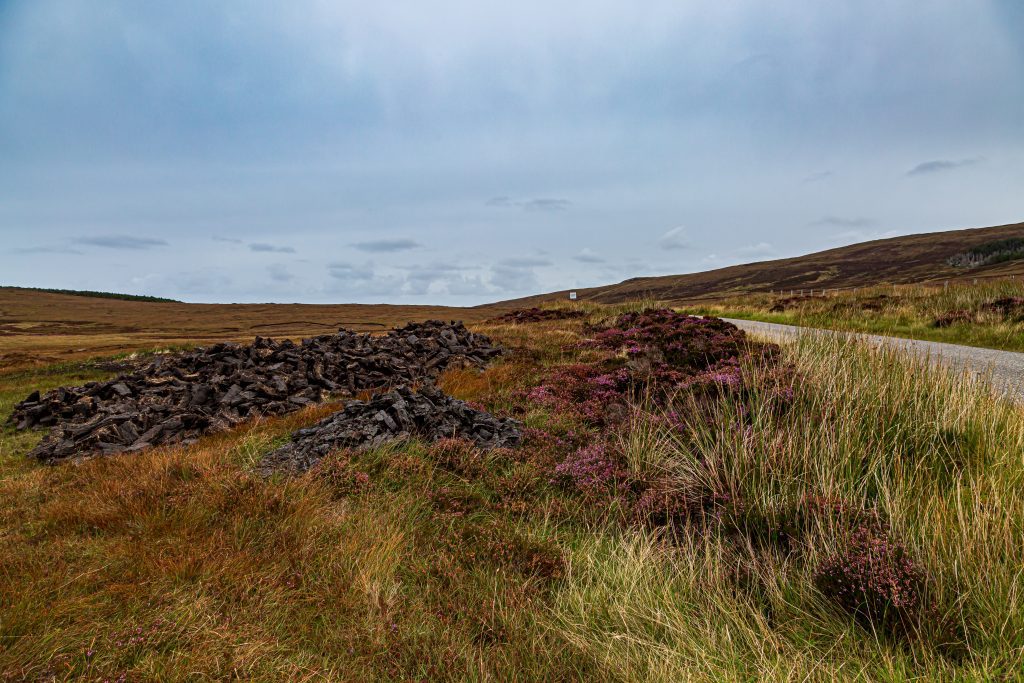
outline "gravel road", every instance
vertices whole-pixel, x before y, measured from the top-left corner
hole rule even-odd
[[[1006,396],[1024,404],[1024,353],[1004,351],[934,342],[873,335],[858,334],[745,320],[726,319],[751,334],[783,340],[793,339],[802,334],[814,334],[856,337],[872,345],[896,348],[939,364],[977,376],[990,379],[993,387],[1000,395]]]

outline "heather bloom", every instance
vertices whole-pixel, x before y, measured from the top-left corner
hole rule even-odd
[[[632,356],[647,352],[655,352],[664,358],[665,362],[677,368],[703,369],[719,360],[737,356],[745,339],[744,333],[733,325],[716,318],[698,318],[666,309],[649,309],[639,313],[628,313],[618,317],[612,327],[600,331],[591,339],[583,342],[583,346],[618,351],[624,350]]]
[[[879,627],[894,635],[906,635],[905,631],[914,626],[915,618],[927,607],[924,603],[925,572],[912,558],[904,546],[888,537],[872,526],[863,526],[855,531],[844,549],[823,562],[815,577],[816,584],[822,592],[841,608],[872,627]]]
[[[629,372],[623,369],[608,372],[594,366],[585,364],[574,364],[557,369],[549,376],[544,384],[531,390],[527,395],[528,400],[565,414],[576,415],[591,425],[601,426],[609,421],[609,406],[626,404],[631,388]]]
[[[668,410],[660,416],[659,422],[676,432],[681,433],[686,433],[689,428],[684,417],[678,410]]]
[[[544,385],[533,388],[527,395],[528,400],[537,403],[546,404],[554,400],[554,396],[550,388]]]
[[[610,489],[622,476],[622,472],[615,460],[608,454],[605,444],[593,444],[579,449],[555,467],[555,475],[551,482],[575,489],[583,493],[591,494],[604,492]]]
[[[723,391],[729,393],[740,393],[744,388],[744,379],[742,370],[738,358],[729,358],[719,362],[707,370],[697,374],[682,383],[681,387],[700,389],[706,391]]]

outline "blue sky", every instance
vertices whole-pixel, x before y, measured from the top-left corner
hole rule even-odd
[[[147,293],[195,301],[405,302],[468,305],[544,291],[608,283],[634,276],[685,272],[808,252],[874,237],[1024,221],[1024,4],[1016,0],[646,2],[341,2],[139,2],[0,0],[0,283]]]

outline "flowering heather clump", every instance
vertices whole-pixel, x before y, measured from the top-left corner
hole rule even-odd
[[[788,409],[794,404],[796,397],[794,386],[796,377],[794,366],[786,365],[774,369],[769,375],[771,383],[770,388],[770,399],[776,412],[782,412]]]
[[[433,507],[441,513],[463,518],[467,514],[486,508],[487,504],[483,497],[476,490],[448,487],[441,487],[429,491],[427,495]]]
[[[585,364],[573,364],[555,370],[543,384],[528,392],[527,399],[533,402],[550,408],[556,412],[573,414],[590,424],[597,426],[618,422],[626,416],[625,405],[631,389],[630,373],[624,368],[609,371],[598,366]]]
[[[1014,297],[1003,297],[981,305],[981,310],[992,313],[998,314],[1004,317],[1014,317],[1018,319],[1024,314],[1024,297]]]
[[[580,448],[555,467],[552,482],[588,495],[604,493],[612,489],[617,483],[626,477],[623,469],[604,444],[598,443]]]
[[[737,358],[728,358],[715,363],[712,367],[689,378],[682,383],[681,387],[694,389],[704,393],[719,391],[727,393],[738,393],[744,386],[744,381],[742,369]]]
[[[752,345],[747,343],[743,332],[731,324],[715,318],[696,318],[665,309],[653,309],[638,313],[630,313],[617,317],[615,327],[599,330],[593,338],[581,343],[585,347],[624,352],[627,359],[607,359],[601,364],[578,363],[557,369],[540,385],[525,394],[527,400],[550,408],[556,412],[573,415],[591,426],[604,427],[619,423],[629,416],[628,404],[649,389],[655,389],[654,395],[663,399],[677,389],[691,389],[708,395],[723,391],[734,394],[745,394],[746,378],[741,358],[746,353],[758,354],[752,361],[769,369],[778,365],[777,347],[773,345]],[[791,390],[783,399],[791,400]]]
[[[585,346],[625,352],[631,356],[655,352],[668,364],[677,368],[702,370],[723,359],[737,357],[745,341],[745,334],[735,326],[720,319],[711,317],[698,318],[666,309],[648,309],[639,313],[627,313],[620,316],[614,321],[614,326],[597,332],[593,339],[584,342]]]
[[[855,530],[844,549],[837,554],[825,560],[816,573],[815,582],[820,591],[841,608],[869,627],[878,628],[893,636],[908,636],[914,634],[920,615],[929,607],[924,604],[925,572],[910,556],[905,547],[888,537],[872,526],[866,526]]]

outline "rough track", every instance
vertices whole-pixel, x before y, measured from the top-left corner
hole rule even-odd
[[[749,333],[784,341],[794,339],[803,334],[854,337],[874,346],[898,349],[916,356],[969,375],[989,380],[998,394],[1008,397],[1020,403],[1024,403],[1024,353],[997,350],[944,343],[883,336],[862,334],[737,319],[725,319]]]

